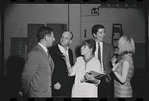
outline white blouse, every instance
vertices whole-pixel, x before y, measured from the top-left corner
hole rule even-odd
[[[72,92],[72,97],[99,97],[97,96],[98,94],[98,89],[96,85],[95,87],[95,84],[83,82],[82,84],[81,81],[83,79],[86,72],[90,72],[92,70],[97,72],[102,73],[101,65],[98,59],[94,57],[88,62],[87,61],[87,65],[83,59],[84,58],[80,56],[80,57],[77,58],[75,63],[73,67],[72,66],[72,71],[70,75],[70,76],[74,76],[75,74],[75,81],[73,85]]]

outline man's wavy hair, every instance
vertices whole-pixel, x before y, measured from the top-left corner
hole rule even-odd
[[[54,31],[49,27],[47,27],[43,26],[39,28],[36,36],[37,36],[38,42],[42,39],[47,35],[51,35],[51,31],[52,32]]]
[[[95,36],[93,34],[97,34],[99,28],[100,29],[104,28],[104,29],[106,28],[102,25],[98,24],[97,24],[93,26],[92,29],[92,33],[93,37]]]

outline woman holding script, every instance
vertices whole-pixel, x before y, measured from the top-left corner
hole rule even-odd
[[[94,57],[94,53],[96,48],[96,44],[94,40],[93,39],[89,39],[84,41],[82,46],[81,49],[81,55],[83,56],[80,56],[77,58],[75,63],[74,66],[71,67],[68,57],[64,54],[65,58],[64,58],[66,62],[68,70],[68,75],[70,76],[74,76],[75,74],[75,79],[72,90],[72,97],[97,97],[98,93],[97,85],[100,83],[100,80],[94,78],[94,76],[89,72],[93,71],[99,73],[101,73],[102,72],[100,62],[97,58]]]

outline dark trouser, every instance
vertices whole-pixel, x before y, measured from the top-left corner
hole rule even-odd
[[[54,86],[52,89],[52,97],[57,98],[71,98],[71,89],[68,85],[67,87],[59,89],[59,90],[54,89]]]
[[[58,93],[54,92],[52,94],[53,99],[54,98],[71,98],[71,95],[68,93],[67,93],[60,95]]]
[[[98,97],[101,98],[109,98],[113,97],[113,80],[112,80],[109,82],[106,81],[106,77],[102,78],[102,79],[98,87]]]
[[[68,80],[65,80],[65,83],[61,83],[60,81],[61,87],[59,90],[54,89],[54,86],[52,88],[52,97],[58,98],[62,97],[63,98],[71,98],[72,87],[74,82],[74,76],[70,78],[69,79],[69,83]],[[51,84],[53,85],[55,84]]]

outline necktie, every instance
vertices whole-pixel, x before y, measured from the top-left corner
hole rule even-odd
[[[49,51],[47,51],[49,61],[51,62],[49,63],[51,67],[51,71],[53,71],[54,63],[49,53]]]
[[[100,48],[100,44],[98,42],[98,58],[101,64],[101,53]]]

